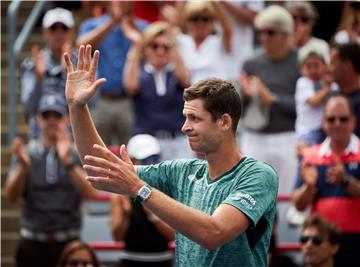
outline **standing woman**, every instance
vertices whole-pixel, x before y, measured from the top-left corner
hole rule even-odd
[[[185,63],[191,74],[191,82],[192,84],[200,80],[212,77],[227,79],[230,78],[224,65],[229,59],[231,50],[236,48],[231,47],[232,28],[231,19],[226,13],[224,7],[217,2],[203,1],[191,1],[186,3],[180,12],[180,21],[184,21],[185,33],[178,35],[179,48]],[[217,22],[221,25],[220,29],[215,27]]]
[[[188,145],[185,135],[182,134],[180,130],[184,122],[184,118],[182,114],[183,102],[182,96],[184,88],[190,85],[190,75],[183,62],[176,44],[174,34],[170,25],[165,22],[156,22],[149,25],[143,33],[142,37],[136,42],[132,46],[127,59],[124,72],[124,82],[127,93],[133,96],[135,119],[132,129],[132,134],[150,134],[158,138],[163,152],[162,159],[185,158],[192,157],[193,154]]]

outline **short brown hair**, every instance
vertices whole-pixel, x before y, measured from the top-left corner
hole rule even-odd
[[[315,214],[308,218],[307,218],[303,224],[303,229],[314,227],[317,229],[322,236],[327,236],[331,244],[340,244],[341,242],[341,233],[339,227],[335,224],[328,221],[322,217],[318,214]]]
[[[204,107],[211,115],[214,121],[221,117],[225,113],[229,114],[232,120],[232,124],[233,132],[236,132],[238,123],[242,112],[242,102],[239,94],[236,90],[232,82],[216,78],[211,78],[202,80],[185,89],[183,97],[185,101],[189,101],[197,99],[204,99]]]

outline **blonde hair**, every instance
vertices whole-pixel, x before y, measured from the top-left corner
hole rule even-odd
[[[216,13],[214,8],[211,2],[209,1],[189,1],[191,2],[187,2],[184,8],[183,15],[183,19],[186,20],[196,15],[207,13],[208,14],[215,19],[216,17]]]
[[[145,30],[142,34],[142,39],[141,48],[142,54],[144,57],[144,52],[146,47],[151,44],[156,37],[163,34],[167,34],[171,37],[175,36],[174,35],[173,31],[170,24],[166,22],[160,21],[159,22],[155,22],[150,24]]]

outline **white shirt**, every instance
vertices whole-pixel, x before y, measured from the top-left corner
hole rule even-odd
[[[223,44],[222,37],[219,35],[209,35],[201,44],[197,49],[194,39],[189,35],[180,33],[177,38],[178,42],[179,49],[185,65],[191,74],[191,82],[192,84],[200,80],[205,79],[211,77],[226,79],[226,69],[224,65],[223,59],[226,53],[224,49]]]

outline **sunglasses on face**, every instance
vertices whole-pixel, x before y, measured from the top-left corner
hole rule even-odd
[[[319,246],[322,244],[323,240],[324,239],[320,236],[319,235],[311,236],[302,235],[299,240],[302,245],[306,244],[310,239],[314,245]]]
[[[46,120],[51,119],[49,118],[54,118],[58,120],[62,118],[63,116],[63,115],[57,112],[51,111],[46,111],[42,113],[41,116]]]
[[[269,36],[270,37],[274,36],[277,32],[275,30],[271,29],[261,29],[263,30],[258,30],[259,35],[260,35],[264,34]]]
[[[67,260],[65,263],[68,265],[75,267],[80,266],[85,267],[90,266],[88,265],[94,266],[94,262],[90,260],[84,260],[70,259],[72,260]]]
[[[204,23],[208,23],[214,20],[213,19],[212,17],[199,16],[196,16],[188,18],[188,21],[194,23],[198,23],[200,22]]]
[[[338,120],[342,123],[345,123],[349,121],[350,119],[350,117],[348,116],[338,116],[340,117],[330,116],[332,117],[327,117],[326,120],[327,122],[332,124],[335,123],[336,120]]]
[[[310,19],[309,17],[303,16],[293,16],[294,22],[296,22],[309,23]]]
[[[69,28],[65,25],[60,23],[61,24],[54,24],[49,27],[49,30],[52,32],[54,32],[58,30],[59,29],[63,31],[64,32],[68,31]]]
[[[153,50],[157,50],[161,48],[166,51],[169,51],[172,47],[171,45],[165,44],[153,43],[149,45]]]

